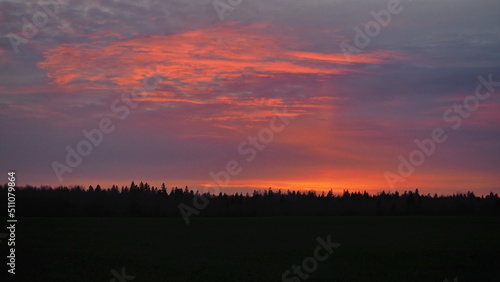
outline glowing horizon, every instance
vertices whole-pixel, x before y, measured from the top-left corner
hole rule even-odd
[[[427,13],[430,4],[402,3],[400,12],[394,11],[387,25],[379,24],[380,32],[373,36],[366,36],[366,25],[374,20],[374,14],[388,8],[386,1],[353,4],[347,1],[292,1],[288,3],[260,1],[256,6],[243,4],[221,21],[211,4],[188,4],[180,0],[177,4],[128,1],[121,7],[95,1],[66,1],[39,31],[25,42],[11,35],[23,36],[23,23],[17,14],[33,14],[38,8],[14,2],[0,3],[7,15],[0,17],[5,44],[0,45],[0,117],[2,170],[16,169],[20,185],[127,185],[133,181],[155,185],[202,187],[218,185],[211,175],[222,171],[226,190],[264,188],[328,191],[399,191],[419,189],[423,193],[448,194],[471,191],[481,194],[500,192],[500,130],[500,73],[498,24],[494,12],[497,2],[481,5],[461,1],[436,7],[436,15]],[[482,17],[469,14],[475,25],[462,32],[464,11],[477,11]],[[353,17],[346,17],[354,7],[358,12]],[[357,48],[346,53],[345,45]]]

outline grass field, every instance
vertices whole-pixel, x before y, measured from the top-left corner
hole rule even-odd
[[[461,281],[500,281],[500,218],[490,217],[277,217],[273,218],[217,218],[195,219],[187,227],[181,219],[135,218],[28,218],[20,219],[17,226],[17,258],[16,277],[18,281],[109,281],[113,278],[112,269],[120,273],[124,266],[128,275],[136,276],[133,280],[122,281],[282,281],[282,274],[294,264],[300,265],[305,258],[312,256],[317,244],[316,237],[326,239],[329,234],[333,241],[342,244],[326,260],[318,263],[317,269],[305,280],[289,280],[291,281],[442,281],[446,278],[451,281],[456,277]],[[2,257],[4,261],[7,250],[2,243]]]

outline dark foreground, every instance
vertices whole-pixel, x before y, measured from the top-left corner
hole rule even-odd
[[[270,217],[254,218],[216,218],[194,219],[187,227],[182,219],[132,218],[21,218],[17,224],[16,237],[16,281],[241,281],[430,281],[469,281],[500,281],[500,218],[496,217]],[[322,248],[319,253],[325,261],[310,259],[319,245],[317,237],[326,241],[329,234],[332,241],[342,245],[329,254]],[[311,274],[302,268],[303,279],[292,273],[286,276],[289,280],[282,280],[283,273],[288,270],[293,271],[292,265],[302,265],[304,259]],[[5,240],[2,244],[2,277],[6,272],[6,250]],[[127,277],[120,277],[124,268]]]

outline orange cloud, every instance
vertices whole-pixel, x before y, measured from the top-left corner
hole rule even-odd
[[[266,33],[260,29],[240,28],[228,25],[215,28],[191,31],[177,34],[145,37],[115,41],[106,46],[85,44],[63,44],[44,53],[44,61],[38,63],[39,67],[44,70],[57,86],[73,91],[80,90],[111,90],[129,91],[138,85],[143,78],[152,75],[151,67],[168,78],[168,84],[179,92],[188,93],[190,98],[212,91],[219,85],[227,81],[235,81],[245,75],[260,77],[271,77],[276,74],[297,74],[336,75],[353,71],[345,66],[347,62],[342,54],[325,54],[287,50],[286,46],[300,46],[300,44],[284,37]],[[370,54],[351,55],[352,63],[377,64],[382,63],[392,55],[389,51]],[[169,99],[149,99],[153,101],[161,101],[176,102]]]

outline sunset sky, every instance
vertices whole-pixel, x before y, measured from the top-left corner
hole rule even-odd
[[[338,193],[344,189],[374,192],[420,188],[420,192],[449,194],[471,190],[479,194],[500,191],[500,0],[444,0],[436,1],[382,0],[230,0],[168,0],[84,0],[48,0],[41,6],[35,1],[0,1],[0,172],[16,170],[20,185],[127,185],[133,180],[158,186],[164,182],[168,187],[188,185],[194,189],[216,185],[210,174],[233,172],[222,191],[250,191],[263,188],[333,190]],[[446,138],[428,154],[414,153],[424,158],[409,176],[400,175],[400,156],[408,160],[412,152],[419,149],[415,142],[433,138],[433,132],[439,127]],[[79,144],[90,144],[92,151],[73,166],[67,163],[68,147],[76,151]],[[111,132],[102,134],[102,142],[93,145],[82,131],[95,132],[103,125]],[[384,25],[376,24],[376,14],[390,15]],[[377,26],[381,29],[372,36],[366,35],[366,27]],[[388,173],[400,179],[391,187],[387,180]],[[257,136],[258,145],[252,147],[249,137]],[[233,4],[221,17],[216,8],[229,7]],[[346,56],[345,46],[357,47]],[[359,30],[367,40],[361,47]],[[387,12],[391,2],[396,13]],[[478,89],[484,99],[474,98]],[[136,90],[149,86],[145,93]],[[89,148],[81,145],[81,152]]]

